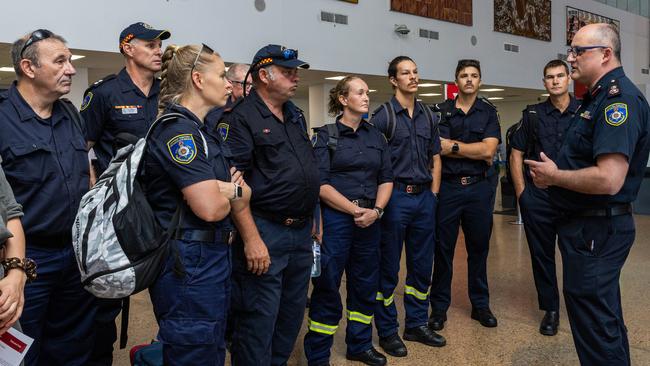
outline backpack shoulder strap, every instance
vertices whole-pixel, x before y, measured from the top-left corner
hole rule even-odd
[[[396,128],[396,115],[395,110],[391,102],[388,101],[383,104],[384,108],[384,112],[385,112],[387,116],[387,120],[386,139],[390,142],[394,135]]]
[[[155,128],[160,124],[180,118],[187,118],[182,114],[175,112],[171,113],[166,113],[158,117],[151,125],[145,137],[145,140],[149,139],[149,137]],[[204,135],[199,128],[198,130],[202,140],[205,154],[207,158],[209,155],[208,149],[207,142]],[[198,123],[194,122],[198,125],[196,126],[199,127]]]
[[[84,123],[82,117],[73,104],[69,99],[65,98],[60,98],[59,101],[65,112],[71,119],[84,138],[86,138],[85,129]]]
[[[535,149],[535,144],[538,140],[539,130],[539,117],[535,105],[529,105],[526,107],[526,111],[528,122],[530,128],[529,132],[527,136],[528,138],[526,152],[527,157],[532,157],[534,153]],[[523,119],[522,122],[523,125]]]
[[[328,134],[328,138],[327,145],[331,155],[336,151],[338,143],[339,136],[339,132],[336,123],[331,123],[326,125],[325,124]]]

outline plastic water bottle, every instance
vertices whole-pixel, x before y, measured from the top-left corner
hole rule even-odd
[[[313,259],[313,263],[311,271],[311,277],[319,277],[321,273],[321,244],[317,241],[319,240],[314,239],[312,243]]]

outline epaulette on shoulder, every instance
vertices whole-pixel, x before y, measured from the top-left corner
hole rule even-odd
[[[85,94],[89,91],[95,89],[107,81],[114,79],[117,76],[114,74],[110,74],[95,82],[88,87],[84,93]]]
[[[619,85],[618,79],[612,79],[609,84],[608,89],[608,93],[607,97],[610,98],[615,97],[621,95],[621,89]]]
[[[490,106],[491,107],[495,110],[497,110],[497,107],[485,97],[483,96],[479,96],[479,99],[483,102]]]

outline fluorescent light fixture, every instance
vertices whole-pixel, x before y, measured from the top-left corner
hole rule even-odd
[[[327,80],[334,80],[339,81],[345,78],[345,76],[332,76],[334,77],[330,77],[324,78]]]
[[[502,100],[505,98],[501,97],[490,97],[486,99],[490,100]]]
[[[438,93],[422,93],[424,94],[420,94],[417,96],[424,97],[428,97],[439,96],[442,94]]]
[[[416,99],[416,101],[420,102],[423,100],[421,99]]]
[[[497,92],[504,91],[504,89],[500,88],[487,88],[485,89],[480,89],[481,92]]]
[[[541,95],[541,96],[546,97],[550,96],[550,94],[546,93],[542,94]]]
[[[369,89],[368,93],[369,92],[370,93],[377,92],[377,90],[373,89]]]
[[[436,83],[422,83],[417,85],[420,87],[433,87],[440,86],[440,84]]]
[[[15,72],[14,68],[12,67],[0,67],[0,72]]]
[[[72,62],[73,61],[76,60],[87,57],[83,55],[74,55],[74,53],[71,57]]]

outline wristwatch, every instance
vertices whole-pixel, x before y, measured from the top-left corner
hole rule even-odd
[[[380,207],[376,207],[378,206],[374,207],[374,209],[377,213],[379,219],[381,219],[382,218],[384,213],[384,209]]]
[[[243,190],[241,186],[235,183],[233,183],[234,185],[234,195],[233,200],[235,200],[241,198],[243,195]]]
[[[455,142],[452,147],[451,152],[454,153],[458,153],[459,151],[459,146],[457,142]]]

